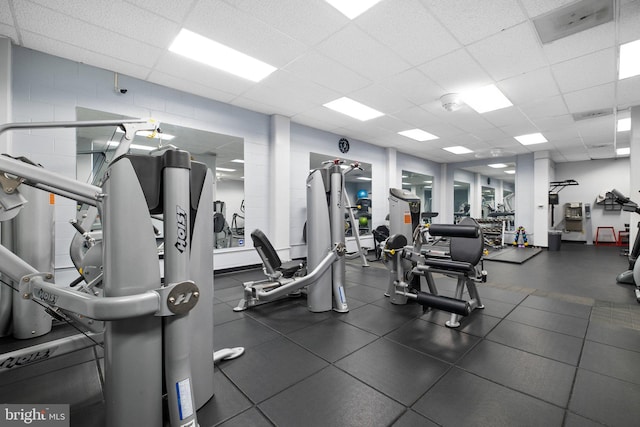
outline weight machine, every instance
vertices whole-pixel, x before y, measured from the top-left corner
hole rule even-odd
[[[640,232],[636,234],[633,246],[628,256],[629,262],[629,269],[619,274],[616,278],[617,283],[619,283],[635,285],[635,292],[636,300],[640,303],[640,268],[636,268],[638,267],[637,259],[640,254]],[[615,202],[621,205],[624,211],[640,214],[640,206],[635,202],[631,201],[629,197],[625,196],[615,189],[612,189],[611,194],[613,195]],[[637,225],[640,231],[640,221]]]
[[[90,206],[81,223],[75,225],[81,243],[72,244],[72,257],[85,283],[74,288],[53,283],[53,271],[36,268],[4,246],[0,245],[0,273],[13,281],[12,290],[22,302],[36,302],[52,315],[82,323],[90,332],[3,355],[0,361],[0,369],[10,369],[24,361],[32,362],[52,356],[58,344],[65,348],[56,354],[71,351],[104,341],[105,367],[104,390],[107,426],[163,426],[163,396],[166,392],[170,426],[197,426],[196,410],[213,397],[213,361],[240,356],[243,348],[226,349],[213,355],[213,317],[211,307],[213,297],[213,173],[203,164],[191,161],[188,152],[169,148],[156,156],[125,155],[139,125],[157,130],[157,124],[150,120],[10,124],[0,127],[0,132],[10,129],[110,126],[124,127],[125,135],[99,186],[79,182],[18,159],[0,155],[0,174],[3,178],[0,194],[0,215],[3,220],[17,216],[25,200],[21,193],[25,186],[85,203]],[[164,254],[162,279],[152,215],[163,215]],[[98,240],[90,230],[99,213],[103,230]],[[34,324],[34,335],[46,333],[45,327]],[[30,316],[22,312],[16,320],[28,321]],[[89,268],[88,259],[94,264],[98,258],[101,265]],[[86,271],[94,271],[94,278]]]
[[[402,305],[413,299],[426,308],[434,308],[450,312],[452,317],[444,325],[454,329],[460,325],[460,317],[469,315],[475,308],[484,309],[475,284],[481,282],[486,282],[487,274],[482,267],[482,258],[484,247],[483,233],[477,222],[471,218],[464,218],[457,224],[420,224],[420,199],[408,190],[390,189],[390,222],[392,233],[385,245],[384,251],[386,256],[391,262],[387,264],[390,274],[388,289],[385,295],[389,297],[392,304]],[[438,273],[457,278],[455,298],[438,295],[433,273]],[[436,237],[445,237],[449,239],[449,252],[431,251],[425,245],[428,240],[427,234]],[[425,277],[429,291],[421,291],[420,277]],[[461,299],[466,288],[469,295],[468,301]],[[412,239],[412,245],[408,244],[407,235]]]
[[[342,161],[334,160],[311,172],[307,179],[307,270],[311,272],[306,274],[297,261],[283,264],[266,236],[258,229],[251,234],[255,247],[263,262],[266,279],[243,283],[244,295],[233,311],[242,311],[257,305],[293,295],[306,288],[308,310],[315,312],[322,312],[332,310],[339,312],[348,312],[348,306],[344,289],[346,271],[345,256],[346,251],[344,229],[345,207],[343,194],[344,190],[344,175],[341,168]]]

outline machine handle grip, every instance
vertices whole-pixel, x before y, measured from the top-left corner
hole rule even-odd
[[[69,221],[72,226],[82,235],[86,235],[87,231],[81,226],[77,220],[74,219]]]

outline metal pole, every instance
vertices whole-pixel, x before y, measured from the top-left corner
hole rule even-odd
[[[335,164],[331,166],[330,185],[331,190],[330,197],[330,216],[332,244],[344,246],[345,242],[344,227],[344,213],[343,196],[342,192],[343,188],[343,176],[339,164]],[[334,300],[333,309],[338,312],[348,312],[348,307],[344,290],[344,286],[346,271],[346,264],[345,257],[341,257],[333,264],[332,275],[333,296]]]
[[[165,247],[164,260],[165,284],[182,282],[190,279],[190,197],[190,173],[191,163],[189,153],[177,150],[170,150],[163,155],[165,168],[163,173],[164,189],[164,237]],[[197,425],[196,408],[190,360],[191,334],[193,333],[190,315],[186,313],[164,318],[164,357],[165,377],[171,426]],[[190,298],[196,298],[200,295],[190,294]]]

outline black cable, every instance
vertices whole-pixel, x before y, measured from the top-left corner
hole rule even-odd
[[[39,305],[51,316],[59,320],[62,320],[82,334],[88,339],[92,341],[96,345],[104,348],[103,343],[100,343],[89,336],[86,332],[81,329],[67,318],[67,317],[53,311],[50,306],[44,304],[39,301],[32,298],[31,301]],[[0,279],[0,282],[7,286],[11,289],[16,292],[21,292],[10,284],[2,279]],[[55,312],[55,315],[51,314]]]

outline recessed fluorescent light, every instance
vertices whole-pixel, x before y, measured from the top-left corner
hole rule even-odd
[[[432,181],[422,181],[427,184],[432,184]]]
[[[175,136],[170,134],[145,130],[146,131],[137,131],[136,134],[137,135],[143,136],[149,138],[159,139],[167,141],[172,140],[176,137]],[[124,133],[124,131],[117,127],[116,132],[119,133]]]
[[[403,182],[402,185],[405,186],[411,186],[411,184],[409,183]]]
[[[153,150],[155,147],[146,146],[142,145],[135,144],[131,144],[130,147],[130,149],[136,149],[140,150],[149,151]]]
[[[507,165],[503,163],[498,163],[494,164],[489,164],[488,166],[492,168],[503,168],[507,167]]]
[[[408,178],[408,175],[402,175],[403,180],[404,178]]]
[[[364,177],[359,177],[356,179],[360,180],[367,181],[372,181],[372,178]]]
[[[444,147],[443,149],[450,152],[454,154],[465,154],[472,153],[473,151],[468,149],[468,148],[461,146],[452,146],[450,147]]]
[[[384,115],[384,114],[363,104],[346,97],[342,97],[328,103],[324,104],[325,107],[357,119],[362,121],[366,121]]]
[[[514,170],[505,170],[504,173],[509,174],[514,174],[517,172]]]
[[[242,159],[234,159],[232,160],[231,161],[231,162],[238,163],[242,163],[246,162]]]
[[[376,4],[382,0],[360,0],[356,1],[352,0],[326,0],[328,3],[346,16],[350,19],[353,19],[372,7]]]
[[[627,148],[617,148],[616,150],[616,154],[621,156],[624,155],[630,155],[630,147],[625,147]]]
[[[483,113],[508,107],[513,105],[499,89],[495,85],[491,84],[462,94],[461,95],[464,102],[479,113]]]
[[[618,132],[629,131],[631,128],[631,118],[622,118],[624,119],[619,119],[617,123],[617,130]]]
[[[216,171],[228,172],[232,172],[236,171],[236,169],[224,168],[216,167]]]
[[[401,135],[421,142],[440,138],[421,129],[412,129],[408,130],[399,132],[397,133]]]
[[[620,53],[619,76],[620,80],[640,74],[640,39],[632,42],[627,43],[620,46]]]
[[[229,47],[197,34],[185,29],[182,29],[169,48],[170,51],[210,66],[249,80],[255,82],[262,80],[277,69],[272,66]]]
[[[514,138],[523,145],[530,145],[548,142],[544,136],[540,133],[535,133],[531,134],[524,135],[518,136]]]

